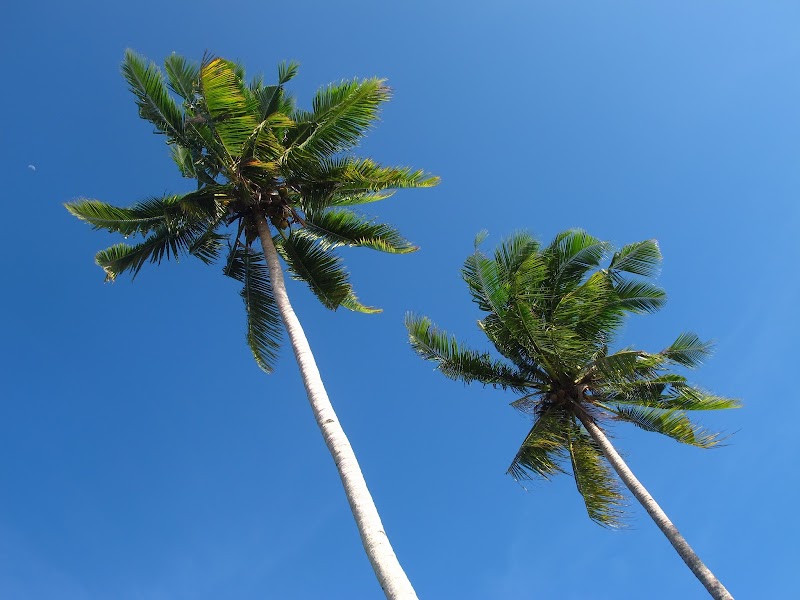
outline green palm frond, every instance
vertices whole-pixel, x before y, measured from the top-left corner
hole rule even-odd
[[[182,98],[189,104],[193,103],[199,90],[199,84],[200,70],[198,64],[174,53],[166,58],[164,64],[169,86],[171,90]]]
[[[510,388],[520,392],[531,384],[521,373],[500,361],[491,358],[488,353],[481,353],[466,348],[453,337],[436,327],[429,318],[416,316],[410,313],[405,316],[405,323],[412,348],[422,357],[437,363],[437,368],[447,377],[467,383],[474,381],[504,389]]]
[[[297,111],[294,115],[299,127],[289,137],[291,150],[321,157],[334,155],[354,147],[377,119],[379,106],[390,99],[389,88],[385,86],[383,80],[374,78],[361,81],[355,80],[330,85],[318,91],[314,98],[311,112]]]
[[[613,302],[613,306],[632,313],[652,313],[661,309],[666,302],[666,294],[663,289],[649,282],[631,281],[626,281],[615,286],[615,290],[617,295],[617,300]]]
[[[351,202],[361,194],[374,197],[376,192],[408,188],[424,188],[438,185],[439,178],[408,167],[385,167],[372,160],[347,156],[310,161],[306,158],[287,156],[286,161],[288,171],[286,177],[288,184],[302,191],[305,201],[318,208],[323,208],[337,203],[340,198],[342,202]]]
[[[368,221],[357,213],[343,209],[317,212],[313,211],[307,211],[305,216],[306,226],[300,232],[317,238],[325,247],[353,246],[366,247],[389,253],[409,253],[419,249],[402,237],[396,229],[389,225]]]
[[[342,300],[340,305],[345,308],[354,312],[358,312],[366,314],[377,314],[383,312],[383,309],[362,304],[359,300],[355,293],[351,290],[349,294]]]
[[[509,286],[496,262],[489,259],[481,252],[477,250],[467,258],[462,269],[462,277],[468,286],[474,301],[482,311],[489,312],[502,316],[506,311],[509,294]]]
[[[502,240],[494,254],[494,261],[498,266],[502,278],[507,281],[513,281],[521,267],[533,257],[537,255],[540,247],[539,242],[529,234],[523,231],[519,231],[514,233],[506,239]]]
[[[169,93],[161,71],[154,63],[148,61],[130,50],[126,50],[124,61],[122,67],[123,74],[136,98],[140,116],[153,124],[159,133],[167,135],[170,140],[174,140],[187,146],[191,145],[185,140],[182,113]]]
[[[684,366],[690,368],[695,368],[699,366],[703,360],[711,355],[713,347],[712,342],[702,342],[697,335],[691,332],[684,332],[667,348],[660,353],[663,357],[670,361]]]
[[[590,270],[597,267],[610,249],[610,245],[598,239],[579,229],[572,229],[559,234],[544,252],[549,260],[549,270],[552,278],[551,287],[558,293],[568,290],[579,283]]]
[[[75,216],[91,225],[96,229],[102,229],[127,236],[138,234],[146,234],[161,226],[174,229],[183,227],[192,222],[205,222],[210,226],[223,216],[225,203],[230,199],[230,189],[225,186],[213,186],[186,194],[155,197],[142,201],[129,208],[118,207],[93,199],[84,199],[64,204],[68,211]]]
[[[283,85],[287,83],[296,76],[299,68],[299,63],[294,61],[282,61],[278,66],[278,80],[280,85]]]
[[[580,426],[573,422],[569,443],[569,450],[573,474],[578,490],[583,498],[590,518],[601,526],[615,528],[621,526],[625,503],[625,497],[622,493],[619,483],[596,443],[586,434]]]
[[[244,84],[238,74],[236,65],[223,59],[215,58],[201,67],[200,75],[201,91],[213,123],[215,132],[230,157],[239,157],[244,146],[259,123],[255,116],[260,110],[244,91]]]
[[[738,400],[723,397],[711,394],[687,383],[686,378],[680,375],[667,373],[655,377],[623,382],[605,383],[601,389],[602,393],[616,404],[628,404],[653,408],[668,409],[675,409],[684,411],[715,410],[738,408],[742,405]]]
[[[560,406],[548,406],[540,412],[507,471],[517,481],[530,479],[533,475],[547,479],[556,474],[565,472],[561,464],[565,459],[568,453],[568,429],[571,417]]]
[[[257,363],[261,369],[268,373],[273,371],[277,357],[283,330],[282,324],[274,298],[269,277],[269,270],[264,260],[264,255],[238,244],[231,251],[224,273],[243,284],[241,295],[245,304],[247,319],[246,339]]]
[[[602,355],[584,369],[584,374],[593,376],[594,380],[603,384],[607,383],[628,382],[635,381],[642,378],[652,378],[658,376],[658,370],[664,363],[663,357],[628,348],[609,355]]]
[[[651,239],[626,245],[613,255],[609,268],[610,270],[624,272],[639,275],[643,277],[655,277],[659,273],[662,260],[660,249],[656,240]]]
[[[347,272],[343,268],[341,258],[324,248],[314,240],[294,233],[289,238],[275,238],[276,247],[286,262],[293,278],[306,282],[311,290],[323,305],[331,310],[335,310],[349,298],[351,304],[354,297]]]
[[[147,261],[158,264],[164,259],[179,259],[180,255],[194,253],[205,259],[212,251],[209,246],[198,246],[204,243],[203,238],[209,234],[209,228],[204,222],[184,222],[158,225],[141,243],[134,245],[120,243],[98,252],[95,258],[96,263],[106,272],[106,280],[113,280],[123,272],[130,271],[133,279]]]
[[[631,423],[645,430],[659,433],[672,438],[682,443],[703,448],[709,448],[715,446],[721,441],[720,434],[710,432],[701,426],[693,423],[683,411],[672,409],[663,410],[656,408],[621,406],[605,407],[620,419]]]

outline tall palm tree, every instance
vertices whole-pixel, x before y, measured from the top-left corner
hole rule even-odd
[[[466,260],[462,273],[475,303],[486,315],[478,324],[504,360],[467,348],[426,318],[408,314],[406,321],[412,347],[424,358],[434,361],[445,376],[468,383],[475,381],[522,395],[511,405],[532,416],[533,424],[507,471],[517,480],[536,476],[545,479],[564,471],[568,462],[591,519],[606,527],[621,525],[623,495],[609,465],[658,525],[686,563],[715,599],[732,597],[706,567],[614,449],[603,429],[608,422],[624,421],[700,448],[717,446],[721,437],[692,423],[685,412],[739,407],[739,402],[713,395],[689,384],[684,376],[671,371],[674,366],[697,367],[711,349],[694,334],[684,333],[662,352],[652,353],[626,348],[610,354],[608,349],[628,313],[656,312],[665,302],[665,292],[646,279],[657,273],[662,255],[654,239],[627,245],[611,256],[611,246],[577,229],[560,233],[549,246],[543,247],[527,233],[518,233],[503,242],[491,258],[478,249],[483,234],[479,235],[474,253]],[[606,269],[599,266],[610,255]]]
[[[227,249],[223,273],[241,282],[247,317],[246,339],[259,366],[269,374],[274,366],[284,324],[317,422],[337,467],[367,555],[387,598],[417,598],[394,553],[353,451],[330,403],[305,335],[287,297],[281,259],[293,278],[304,281],[326,308],[373,313],[380,310],[359,303],[336,251],[340,246],[360,246],[391,253],[407,253],[417,249],[390,226],[365,217],[351,207],[387,198],[398,188],[433,187],[439,179],[408,167],[385,167],[350,153],[376,120],[380,106],[391,94],[382,79],[350,80],[318,90],[309,111],[298,109],[283,87],[297,72],[297,64],[281,64],[276,85],[266,85],[260,76],[247,83],[242,66],[219,58],[207,57],[199,65],[174,54],[165,60],[166,77],[156,65],[128,50],[121,68],[139,107],[139,114],[164,136],[182,176],[196,180],[196,190],[187,193],[150,198],[125,209],[87,198],[65,205],[72,214],[99,229],[145,238],[134,246],[122,242],[98,253],[96,259],[110,281],[126,271],[135,276],[144,264],[191,254],[207,264],[217,261]],[[260,252],[253,244],[260,240]]]

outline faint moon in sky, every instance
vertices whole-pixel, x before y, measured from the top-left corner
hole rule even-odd
[[[28,167],[31,171],[35,172],[36,171],[36,167],[32,164],[29,164]]]

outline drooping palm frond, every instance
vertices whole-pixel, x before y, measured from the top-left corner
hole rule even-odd
[[[412,348],[423,358],[436,362],[439,370],[448,377],[468,384],[474,381],[504,389],[510,388],[520,392],[532,384],[522,373],[500,361],[491,358],[488,353],[480,353],[464,347],[456,338],[437,328],[429,318],[416,316],[410,313],[405,316],[405,323]]]
[[[612,472],[600,449],[578,424],[573,421],[569,439],[569,451],[574,479],[579,492],[583,498],[590,518],[601,526],[614,528],[621,527],[625,504],[625,499],[617,479]]]
[[[343,267],[341,258],[324,248],[314,240],[294,233],[286,238],[275,238],[276,247],[282,257],[285,261],[293,277],[298,280],[304,281],[319,300],[327,308],[335,310],[349,298],[351,305],[355,298],[347,273]]]
[[[274,298],[269,278],[269,270],[264,260],[264,255],[238,244],[231,251],[224,273],[243,284],[241,295],[245,304],[247,319],[246,339],[257,363],[261,369],[268,373],[273,371],[278,354],[283,328]]]
[[[536,476],[547,479],[556,474],[564,472],[562,464],[568,454],[568,435],[570,424],[570,417],[561,406],[552,405],[545,408],[539,413],[531,429],[523,441],[507,472],[518,481]]]
[[[299,232],[317,238],[324,246],[332,248],[343,246],[355,246],[366,247],[389,253],[408,253],[419,249],[402,237],[396,229],[389,225],[367,220],[357,213],[343,209],[324,211],[306,211],[305,216],[305,227]]]
[[[119,243],[97,253],[95,261],[106,272],[106,280],[113,280],[125,271],[130,271],[134,279],[146,261],[158,264],[164,259],[178,259],[183,254],[195,253],[206,262],[213,261],[216,256],[213,247],[219,248],[219,244],[208,243],[210,231],[206,223],[185,221],[176,226],[160,225],[153,229],[143,241],[134,245]]]

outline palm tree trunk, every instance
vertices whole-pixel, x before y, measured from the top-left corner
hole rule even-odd
[[[329,399],[305,334],[288,298],[281,267],[268,225],[262,214],[257,217],[258,230],[270,274],[270,279],[276,303],[280,312],[298,364],[315,419],[335,463],[341,479],[366,552],[386,597],[393,600],[417,600],[417,595],[398,561],[386,534],[376,507],[367,486],[353,450],[339,422]]]
[[[590,416],[578,410],[577,416],[600,448],[602,452],[626,486],[645,509],[690,569],[705,587],[712,597],[718,600],[733,600],[732,596],[723,585],[704,564],[653,498],[638,480],[631,471],[600,428],[593,421]]]

